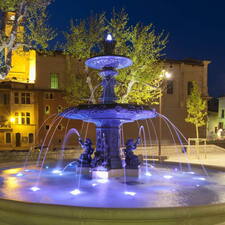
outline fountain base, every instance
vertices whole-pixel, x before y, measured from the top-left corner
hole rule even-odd
[[[114,177],[123,177],[124,175],[132,177],[139,177],[139,169],[125,169],[127,170],[121,169],[112,169],[110,170],[94,170],[90,171],[90,175],[92,179],[106,179]]]

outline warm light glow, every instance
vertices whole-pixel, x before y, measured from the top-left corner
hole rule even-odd
[[[11,123],[15,123],[15,118],[14,117],[10,117],[10,121]]]
[[[170,79],[172,76],[173,75],[169,72],[165,70],[162,70],[162,73],[160,75],[161,78]]]
[[[111,34],[107,34],[106,40],[108,41],[112,41],[112,35]]]
[[[29,67],[29,83],[34,83],[36,79],[36,52],[33,50],[30,51]]]

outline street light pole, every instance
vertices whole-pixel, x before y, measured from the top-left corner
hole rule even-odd
[[[161,117],[162,111],[162,89],[160,86],[160,90],[159,105],[159,115],[160,113],[159,118],[159,130],[158,145],[158,158],[160,162],[161,160],[161,147],[162,131],[162,121]]]

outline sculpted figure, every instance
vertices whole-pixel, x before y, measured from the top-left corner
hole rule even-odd
[[[133,139],[129,139],[127,140],[125,146],[126,144],[126,148],[124,149],[123,150],[125,157],[126,168],[129,169],[137,169],[140,164],[140,162],[138,158],[133,152],[137,147],[138,144],[140,144],[140,137],[138,137],[135,142]]]
[[[92,147],[92,141],[88,138],[86,138],[84,142],[82,138],[79,138],[79,142],[81,146],[84,151],[83,152],[80,156],[78,163],[79,166],[86,167],[90,167],[91,165],[92,158],[91,155],[93,154],[94,150]]]

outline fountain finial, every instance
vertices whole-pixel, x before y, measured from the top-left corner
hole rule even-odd
[[[116,42],[113,38],[113,37],[109,32],[106,37],[106,40],[105,38],[103,42],[104,50],[104,55],[113,55],[114,53]]]

